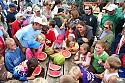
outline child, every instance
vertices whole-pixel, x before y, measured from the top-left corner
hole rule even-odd
[[[75,60],[79,60],[74,62],[76,64],[82,65],[80,66],[83,67],[86,71],[90,65],[91,59],[90,55],[92,54],[89,52],[89,45],[86,43],[82,43],[84,44],[80,45],[80,50],[79,50],[74,58]]]
[[[59,82],[60,83],[75,83],[75,80],[73,79],[74,78],[69,75],[64,75],[60,77]]]
[[[12,78],[12,75],[9,71],[8,73],[5,67],[4,61],[4,57],[0,54],[0,83],[2,81],[6,81],[7,79]]]
[[[35,58],[38,60],[38,56],[40,51],[39,49],[40,43],[34,40],[29,40],[28,43],[28,47],[30,47],[26,49],[26,60],[30,60],[29,59],[34,57]]]
[[[105,51],[106,46],[104,42],[102,40],[98,40],[100,41],[96,41],[98,42],[95,44],[94,57],[92,61],[92,65],[90,66],[89,71],[90,71],[94,73],[100,73],[104,72],[105,68],[104,70],[104,64],[106,60],[109,56]]]
[[[8,71],[12,73],[14,67],[18,65],[23,61],[24,61],[24,56],[21,50],[19,49],[21,48],[16,47],[16,45],[14,39],[10,38],[7,38],[6,42],[7,48],[5,52],[5,64]]]
[[[101,74],[95,74],[96,76],[97,77],[103,80],[102,81],[101,83],[116,83],[116,78],[118,77],[118,73],[117,68],[118,70],[121,66],[121,62],[119,58],[112,56],[110,56],[106,61],[104,67],[106,70]]]
[[[88,83],[92,81],[94,81],[98,83],[100,83],[99,79],[95,77],[93,73],[91,72],[85,71],[82,67],[74,66],[73,66],[69,72],[69,76],[70,74],[76,81],[76,83]],[[82,81],[77,81],[80,80]]]
[[[69,30],[66,30],[65,36],[67,39],[69,35],[73,35],[71,36],[75,37],[74,25],[73,24],[69,24],[68,29]]]
[[[68,50],[72,53],[70,54],[76,54],[78,50],[79,46],[74,37],[73,36],[69,36],[66,41],[65,45],[64,45],[66,50]]]
[[[38,76],[33,73],[36,68],[38,68],[38,66],[40,66],[38,62],[35,58],[31,58],[28,60],[26,60],[21,63],[17,66],[13,68],[13,77],[18,80],[22,81],[31,80],[35,79],[35,76]],[[39,71],[37,72],[42,72],[40,71]]]
[[[57,37],[56,41],[54,43],[54,51],[58,53],[59,52],[64,49],[64,43],[65,45],[64,36],[61,34],[60,33]]]

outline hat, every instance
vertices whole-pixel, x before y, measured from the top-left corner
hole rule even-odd
[[[29,6],[29,8],[28,6],[26,10],[28,11],[32,11],[32,7]]]
[[[64,38],[65,37],[61,34],[60,33],[57,37],[56,42],[60,44],[63,42]]]
[[[16,19],[19,17],[23,16],[23,14],[22,13],[18,13],[15,15]]]
[[[28,43],[28,47],[31,48],[38,48],[40,45],[40,43],[34,40],[29,40]]]
[[[42,25],[47,25],[47,20],[45,16],[42,16],[42,18],[40,17],[36,17],[34,18],[34,22],[36,22]]]
[[[110,4],[107,8],[108,11],[112,11],[116,9],[118,7],[114,4]]]
[[[35,12],[40,11],[40,7],[34,7],[33,10]]]
[[[17,8],[17,7],[14,3],[10,3],[9,6],[9,8]]]

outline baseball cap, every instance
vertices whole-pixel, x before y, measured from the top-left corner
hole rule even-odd
[[[40,11],[40,7],[37,7],[33,8],[33,11],[35,12]]]
[[[28,6],[26,10],[28,11],[32,11],[32,7],[29,6],[29,8]]]
[[[114,4],[110,4],[107,8],[108,11],[112,11],[116,9],[118,7]]]
[[[14,3],[10,3],[9,6],[9,8],[17,8],[17,7]]]
[[[28,43],[28,47],[31,48],[36,48],[37,49],[40,45],[40,43],[34,40],[29,40]]]
[[[63,42],[64,38],[65,37],[61,34],[60,33],[57,37],[56,42],[60,44]]]
[[[22,13],[18,13],[14,16],[17,18],[23,16],[23,14]]]
[[[36,22],[42,25],[47,25],[48,24],[47,21],[46,17],[42,16],[42,18],[40,17],[36,17],[34,18],[34,22]]]

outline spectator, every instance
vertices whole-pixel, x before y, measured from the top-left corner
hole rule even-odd
[[[97,31],[97,19],[93,14],[92,6],[90,5],[85,5],[85,14],[83,14],[83,17],[82,15],[81,20],[83,20],[86,24],[87,25],[91,26],[93,29],[92,29],[94,37],[96,35]]]
[[[11,27],[12,25],[12,38],[14,36],[19,29],[21,29],[21,24],[23,21],[23,15],[20,13],[18,13],[15,15],[16,19],[12,24]]]
[[[14,40],[15,40],[18,46],[19,46],[23,53],[25,53],[25,51],[28,46],[27,42],[30,40],[33,40],[37,35],[41,33],[41,28],[42,30],[43,25],[47,25],[48,24],[44,21],[42,20],[46,20],[39,17],[35,17],[37,18],[34,18],[34,22],[31,24],[23,28],[18,31],[17,32],[14,36]]]
[[[60,77],[59,82],[60,83],[75,83],[75,80],[73,79],[74,78],[69,75],[64,75]]]
[[[5,52],[5,63],[6,67],[9,72],[13,73],[13,68],[18,65],[23,61],[24,61],[24,56],[21,50],[19,49],[21,48],[16,47],[15,41],[11,38],[8,38],[6,41],[7,46],[7,50]]]

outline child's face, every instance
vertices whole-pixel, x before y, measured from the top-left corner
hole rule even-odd
[[[42,43],[40,44],[45,44],[46,43],[45,39],[38,39],[38,42]]]
[[[15,42],[10,42],[9,47],[10,50],[14,51],[16,47],[16,46]]]
[[[110,66],[108,62],[106,61],[104,65],[105,70],[106,69],[110,69]]]
[[[69,47],[73,47],[75,44],[74,40],[73,42],[72,40],[69,44]]]
[[[97,54],[102,54],[104,50],[104,49],[101,45],[97,44],[96,43],[95,48]]]
[[[69,31],[69,33],[72,33],[73,31],[74,30],[70,28]]]
[[[85,54],[86,54],[87,51],[88,50],[82,47],[80,47],[80,53]]]

